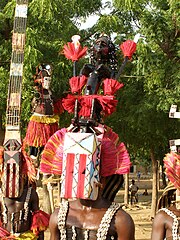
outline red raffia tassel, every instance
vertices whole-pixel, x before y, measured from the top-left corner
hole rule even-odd
[[[80,94],[82,90],[82,89],[86,83],[87,81],[87,77],[84,75],[80,76],[79,78],[79,76],[75,77],[75,76],[70,79],[69,82],[71,90],[72,95],[73,94],[76,93]]]
[[[63,52],[63,53],[67,59],[74,61],[72,62],[77,61],[81,58],[85,56],[87,51],[87,47],[82,48],[82,47],[79,42],[80,38],[80,36],[76,35],[75,34],[72,38],[72,42],[68,42],[67,45],[64,45]]]
[[[166,153],[166,157],[165,155],[163,162],[164,160],[164,165],[166,169],[165,171],[168,178],[173,184],[176,188],[180,189],[180,155],[174,152],[172,152],[167,154]]]
[[[57,131],[56,133],[51,136],[46,145],[42,153],[40,166],[40,170],[42,173],[53,174],[61,175],[62,171],[62,166],[63,152],[64,136],[67,131],[67,129],[65,128],[61,128],[63,129]]]
[[[54,114],[62,114],[64,111],[62,104],[62,99],[57,99],[59,100],[55,101],[53,105],[54,105]]]
[[[22,170],[22,174],[28,175],[28,178],[30,182],[34,182],[36,181],[36,177],[37,173],[36,169],[32,160],[28,154],[26,150],[27,147],[28,149],[28,146],[26,142],[26,139],[23,140],[22,149],[22,153],[24,158],[23,163]]]
[[[101,153],[101,175],[104,176],[109,176],[113,174],[124,174],[129,173],[131,164],[130,160],[129,155],[125,146],[124,143],[120,142],[119,143],[119,139],[118,135],[109,128],[106,127],[107,131],[106,130],[102,140]]]
[[[2,227],[0,227],[0,239],[2,240],[3,239],[7,239],[7,236],[10,236],[10,232],[5,229]]]
[[[127,58],[131,59],[133,54],[136,50],[136,43],[132,40],[127,40],[120,45],[120,49],[122,50],[124,57],[129,57]]]
[[[104,115],[105,116],[111,115],[116,109],[116,108],[118,101],[114,99],[114,96],[98,96],[97,98],[99,101],[102,107]]]
[[[117,80],[113,79],[108,79],[108,78],[104,80],[103,83],[103,89],[104,95],[114,95],[116,92],[118,90],[124,86],[124,84],[123,83],[119,83]]]
[[[67,97],[62,100],[62,104],[65,110],[69,112],[67,113],[73,113],[74,112],[75,102],[77,97],[69,94],[68,93]]]
[[[91,95],[85,96],[85,95],[81,97],[80,100],[81,110],[79,112],[79,116],[90,117],[92,105],[92,99],[95,98],[95,95]]]
[[[39,232],[44,231],[46,230],[49,224],[50,215],[41,210],[39,210],[37,211],[32,213],[32,218],[31,231],[33,231],[33,232],[37,237],[39,233]]]
[[[118,101],[114,99],[114,96],[110,96],[94,95],[85,95],[80,97],[79,96],[80,107],[81,105],[81,110],[79,112],[79,116],[90,117],[92,105],[92,101],[93,99],[97,99],[101,105],[102,107],[102,111],[105,117],[111,114],[115,111]]]

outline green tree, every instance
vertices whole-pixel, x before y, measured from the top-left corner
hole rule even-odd
[[[148,1],[114,0],[114,17],[121,18],[124,14],[133,27],[133,32],[131,27],[127,32],[126,37],[132,37],[132,33],[139,33],[144,37],[138,42],[136,55],[133,57],[133,61],[126,68],[126,74],[131,77],[121,76],[120,80],[125,83],[125,88],[119,92],[119,107],[114,115],[108,121],[119,134],[129,147],[130,154],[133,155],[143,148],[145,152],[149,152],[149,157],[152,161],[153,175],[154,181],[153,188],[152,217],[154,217],[157,197],[157,160],[162,160],[169,147],[169,139],[179,138],[178,120],[168,119],[168,112],[172,103],[180,104],[178,99],[180,83],[179,80],[179,38],[180,33],[179,28],[179,14],[178,9],[179,3],[176,1]]]
[[[24,135],[31,112],[30,111],[30,102],[33,96],[33,76],[35,73],[35,67],[40,63],[50,63],[53,67],[52,89],[55,95],[61,97],[64,90],[67,90],[68,86],[68,80],[72,73],[72,63],[66,59],[61,53],[64,44],[71,40],[71,35],[78,34],[84,37],[85,31],[81,34],[79,29],[76,24],[79,18],[86,17],[101,8],[101,0],[92,1],[87,4],[87,1],[69,0],[65,1],[57,0],[29,0],[26,37],[25,55],[24,62],[24,73],[22,97],[22,108],[21,121]],[[12,33],[14,16],[14,12],[16,1],[12,0],[13,1],[1,1],[0,6],[0,64],[2,67],[0,74],[1,80],[4,81],[4,71],[9,71],[10,67],[11,51]],[[2,115],[5,116],[5,110],[6,104],[2,103]],[[0,85],[0,92],[5,93],[3,86],[5,85]]]

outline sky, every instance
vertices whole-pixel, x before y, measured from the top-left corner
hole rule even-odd
[[[99,17],[96,15],[93,15],[89,16],[85,22],[81,22],[80,25],[81,23],[80,29],[83,30],[81,29],[86,29],[92,27],[97,21]],[[109,8],[107,8],[101,11],[102,14],[107,14],[111,12],[111,9]],[[102,2],[103,6],[106,2],[110,2],[112,6],[112,0],[102,0]]]

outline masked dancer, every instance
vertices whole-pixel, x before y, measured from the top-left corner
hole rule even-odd
[[[115,79],[116,65],[114,44],[108,36],[102,34],[95,42],[92,48],[92,59],[91,63],[84,66],[79,76],[74,75],[69,81],[71,93],[67,97],[63,99],[63,107],[70,113],[74,113],[71,126],[61,129],[51,136],[44,149],[42,154],[40,168],[42,172],[61,175],[61,189],[60,196],[62,200],[60,207],[55,210],[51,216],[50,223],[51,240],[64,239],[87,239],[85,240],[103,239],[134,240],[134,223],[130,215],[125,212],[118,203],[114,202],[114,199],[123,182],[123,174],[129,173],[131,164],[127,150],[123,142],[120,141],[118,135],[109,127],[103,123],[103,118],[111,114],[116,110],[117,102],[114,95],[123,85]],[[81,48],[80,43],[73,38],[73,42],[68,44],[64,49],[64,54],[69,58],[75,61],[86,52]]]
[[[171,152],[166,155],[164,159],[164,165],[166,170],[166,174],[169,180],[176,190],[176,196],[175,201],[171,201],[171,203],[169,203],[170,207],[164,207],[158,210],[153,222],[152,235],[151,239],[154,240],[162,240],[166,239],[179,240],[180,238],[180,185],[180,157],[179,153],[173,152]]]
[[[22,162],[22,167],[20,172],[16,171],[16,166],[15,164],[13,169],[10,162],[4,169],[3,162],[3,148],[0,148],[1,154],[0,153],[1,159],[1,181],[0,207],[1,216],[0,219],[0,240],[11,239],[15,239],[19,240],[23,239],[36,240],[34,239],[44,240],[44,232],[47,228],[49,224],[49,214],[46,213],[39,209],[39,199],[36,191],[34,173],[35,171],[33,166],[30,161],[26,157]],[[16,197],[11,196],[11,192],[15,192],[16,190],[20,194]],[[15,171],[16,173],[16,177],[13,176]],[[12,181],[9,180],[12,179]]]

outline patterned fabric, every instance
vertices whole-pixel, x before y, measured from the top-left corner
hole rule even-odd
[[[173,184],[175,187],[180,189],[180,154],[174,153],[176,152],[172,152],[167,154],[166,155],[164,159],[164,165],[166,169],[165,171],[168,178]]]

